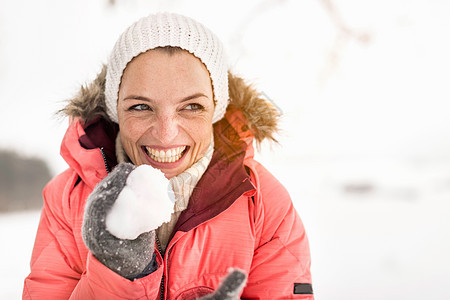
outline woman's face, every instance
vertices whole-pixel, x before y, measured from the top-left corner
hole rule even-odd
[[[198,161],[204,155],[211,141],[214,107],[212,86],[208,71],[200,60],[186,51],[181,51],[169,54],[161,50],[150,50],[134,58],[127,66],[123,74],[118,97],[118,115],[121,141],[128,156],[135,165],[148,164],[161,170],[168,179],[181,173]]]

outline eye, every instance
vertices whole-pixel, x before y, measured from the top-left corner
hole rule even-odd
[[[150,106],[146,104],[137,104],[132,106],[127,110],[132,111],[140,111],[151,110]]]
[[[204,107],[202,105],[195,103],[191,103],[184,107],[185,110],[192,111],[199,111],[204,110]]]

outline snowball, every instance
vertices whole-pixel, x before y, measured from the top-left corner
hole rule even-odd
[[[169,195],[173,193],[169,180],[165,178],[164,174],[159,170],[147,165],[141,165],[131,172],[127,178],[125,186],[118,196],[109,213],[106,218],[106,227],[109,232],[118,238],[131,240],[136,238],[141,234],[158,228],[162,223],[170,221],[174,208],[174,203]]]

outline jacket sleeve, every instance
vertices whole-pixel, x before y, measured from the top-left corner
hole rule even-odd
[[[285,188],[265,169],[260,165],[256,165],[256,171],[253,175],[259,187],[254,199],[254,220],[257,243],[246,287],[242,295],[242,299],[314,299],[313,295],[310,268],[310,253],[308,240],[302,223]]]
[[[23,299],[153,299],[157,297],[163,272],[161,267],[153,273],[143,278],[131,281],[122,277],[109,269],[93,257],[84,246],[79,229],[75,228],[76,221],[72,219],[78,209],[82,212],[83,208],[77,208],[75,202],[70,205],[69,194],[77,194],[79,204],[84,192],[75,193],[67,192],[67,187],[76,183],[64,173],[50,182],[44,190],[44,203],[32,255],[30,267],[31,271],[24,283]],[[158,256],[158,265],[162,261]]]

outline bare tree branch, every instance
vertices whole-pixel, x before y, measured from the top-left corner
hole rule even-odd
[[[324,84],[333,71],[337,68],[341,54],[343,49],[352,39],[360,43],[364,44],[368,44],[372,37],[370,33],[363,31],[356,30],[348,26],[344,21],[331,0],[318,0],[322,4],[330,18],[338,30],[338,32],[333,44],[332,48],[326,59],[327,63],[325,65],[324,70],[320,73],[319,78],[319,82],[321,85]]]
[[[258,18],[261,14],[277,5],[284,4],[288,0],[265,0],[259,2],[254,8],[250,10],[245,17],[241,19],[241,20],[235,28],[234,32],[231,36],[233,37],[230,42],[234,47],[238,49],[238,53],[245,53],[245,48],[243,44],[243,37],[249,26],[254,20]]]

